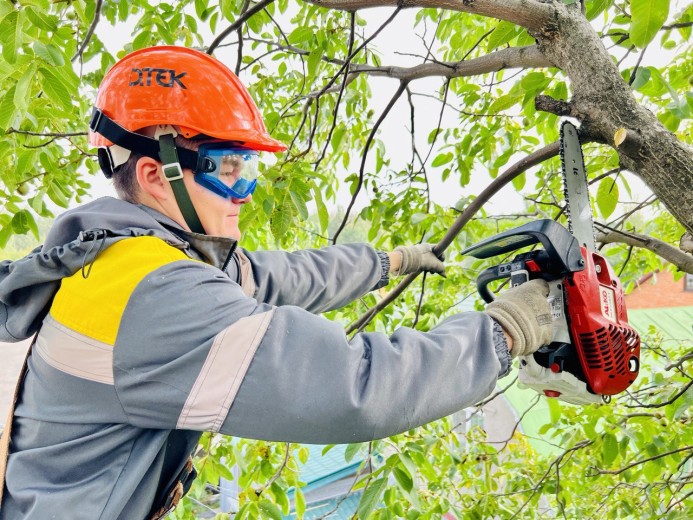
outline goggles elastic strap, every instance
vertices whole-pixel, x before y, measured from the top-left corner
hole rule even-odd
[[[173,190],[175,198],[183,216],[191,231],[200,234],[206,234],[190,198],[184,183],[182,170],[172,135],[168,134],[166,135],[161,135],[159,139],[159,153],[160,159],[163,164],[163,171]]]

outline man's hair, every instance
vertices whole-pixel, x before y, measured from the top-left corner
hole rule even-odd
[[[114,187],[119,198],[128,202],[137,203],[139,199],[139,193],[140,189],[137,181],[136,170],[137,161],[144,156],[132,151],[127,161],[115,169],[112,178]],[[173,139],[177,147],[185,148],[193,150],[197,150],[199,146],[196,140],[186,138],[179,134]],[[147,133],[140,131],[139,133]]]

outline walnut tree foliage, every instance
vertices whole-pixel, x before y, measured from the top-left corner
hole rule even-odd
[[[606,254],[626,285],[658,268],[693,272],[690,254],[678,248],[683,234],[693,232],[693,159],[691,152],[693,6],[679,0],[536,0],[383,1],[375,0],[273,1],[2,0],[0,11],[0,246],[5,247],[12,235],[39,234],[38,222],[88,197],[98,166],[85,134],[95,91],[106,70],[127,52],[150,45],[175,44],[213,50],[249,87],[272,134],[290,145],[289,151],[267,164],[253,202],[243,210],[244,246],[251,249],[317,247],[349,240],[366,240],[383,249],[423,240],[440,242],[456,222],[462,227],[447,239],[448,277],[420,277],[361,327],[387,332],[404,325],[426,330],[474,298],[474,276],[484,264],[459,257],[462,247],[533,218],[565,219],[556,143],[561,115],[579,120],[597,230]],[[654,329],[643,340],[642,371],[634,387],[607,405],[576,407],[549,400],[549,420],[534,439],[517,430],[504,445],[489,444],[482,429],[455,424],[451,417],[385,440],[349,447],[347,455],[366,457],[365,472],[354,481],[353,491],[364,490],[357,515],[363,518],[439,518],[448,511],[462,518],[693,518],[692,343],[673,340]],[[232,478],[228,466],[240,467],[241,505],[236,518],[278,518],[289,512],[288,488],[297,487],[296,511],[305,511],[298,463],[309,456],[304,446],[204,436],[196,461],[201,477],[173,517],[195,518],[221,476]],[[378,292],[327,316],[349,326],[387,295]],[[489,215],[484,207],[505,184],[521,196],[522,208],[508,207],[504,215]],[[402,119],[405,137],[393,142],[383,130],[389,118]],[[460,198],[456,204],[436,200],[435,185]],[[650,196],[631,191],[638,177],[653,190]],[[536,406],[538,398],[526,389],[522,412]],[[109,42],[107,26],[117,26],[123,43]],[[519,162],[532,153],[536,159],[531,170]],[[383,51],[400,41],[404,52]]]

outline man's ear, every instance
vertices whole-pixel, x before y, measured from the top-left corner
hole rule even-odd
[[[164,180],[160,163],[154,159],[144,156],[139,159],[136,164],[136,177],[141,191],[158,201],[163,201],[168,199],[171,194],[167,181]]]

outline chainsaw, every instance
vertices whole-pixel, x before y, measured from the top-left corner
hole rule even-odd
[[[532,246],[531,250],[515,255],[513,259],[485,269],[477,278],[477,288],[481,297],[489,304],[494,298],[489,284],[498,280],[508,280],[512,287],[540,277],[548,282],[550,290],[548,300],[552,309],[553,327],[553,340],[530,356],[520,357],[519,383],[547,396],[575,404],[585,404],[610,401],[612,395],[622,392],[635,381],[639,371],[640,341],[638,333],[628,323],[623,291],[620,281],[603,255],[596,251],[591,208],[582,152],[576,127],[566,120],[560,128],[560,151],[569,229],[550,219],[538,220],[504,232],[467,248],[462,253],[481,259],[492,258]]]

